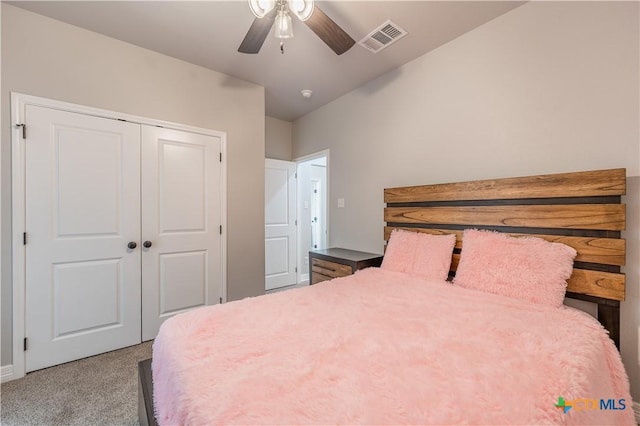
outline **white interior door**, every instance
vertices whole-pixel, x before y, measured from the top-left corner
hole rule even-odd
[[[296,168],[296,163],[280,160],[266,159],[265,164],[265,271],[266,275],[265,286],[267,290],[296,284],[297,279],[295,258],[296,254],[296,182],[295,178]]]
[[[134,344],[140,343],[140,125],[34,106],[26,106],[27,136],[26,143],[26,211],[25,216],[27,236],[26,255],[26,335],[29,341],[26,356],[26,371],[31,371]],[[136,249],[126,248],[130,241],[138,244]]]
[[[150,126],[142,126],[142,236],[143,246],[142,265],[142,340],[154,339],[162,322],[173,315],[200,306],[219,303],[222,293],[221,246],[221,166],[220,157],[221,141],[219,137],[209,136]]]

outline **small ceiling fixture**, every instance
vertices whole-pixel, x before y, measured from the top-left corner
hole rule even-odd
[[[292,38],[293,36],[292,22],[291,18],[286,10],[283,8],[278,11],[278,14],[275,20],[275,38],[285,39]]]
[[[302,96],[307,99],[310,99],[312,95],[312,90],[307,89],[303,89],[301,92]]]

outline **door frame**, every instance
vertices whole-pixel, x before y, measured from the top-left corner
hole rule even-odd
[[[293,159],[296,164],[296,173],[300,163],[309,161],[315,159],[325,157],[326,159],[326,233],[327,231],[326,242],[327,247],[331,247],[330,242],[330,206],[331,208],[330,197],[330,149],[327,149],[320,151]],[[304,264],[302,260],[303,256],[302,250],[300,226],[297,226],[297,269],[298,267],[297,279],[298,283],[302,282],[302,276],[306,274],[308,276],[309,266]],[[298,219],[302,217],[302,210],[300,206],[300,200],[302,199],[300,196],[300,178],[297,181],[297,212],[296,212]]]
[[[27,105],[37,106],[109,119],[123,120],[142,125],[157,126],[220,138],[222,159],[221,164],[221,223],[222,227],[221,244],[221,291],[223,303],[227,301],[227,134],[224,132],[107,110],[19,93],[11,92],[12,195],[12,362],[11,366],[2,366],[10,371],[2,375],[2,382],[25,377],[25,352],[23,348],[25,335],[26,303],[25,291],[26,259],[26,250],[22,240],[25,231],[26,197],[25,179],[26,173],[26,164],[25,145],[22,138],[22,128],[17,125],[24,123],[24,116]]]

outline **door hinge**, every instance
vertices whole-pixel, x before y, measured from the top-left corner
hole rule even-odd
[[[219,226],[219,232],[221,236],[222,234],[222,225]]]
[[[219,161],[222,162],[222,153],[220,153],[219,156]]]
[[[27,243],[27,233],[25,232],[23,232],[23,245],[26,245]]]
[[[297,218],[294,222],[294,225],[297,226],[298,225]]]
[[[295,178],[297,179],[298,176],[297,171],[294,175]]]
[[[219,302],[221,305],[222,301],[222,297],[219,298]]]
[[[22,132],[22,139],[26,139],[26,125],[24,124],[16,124],[15,128],[21,128]]]
[[[298,272],[298,268],[296,266],[295,268],[295,272],[297,273]]]
[[[27,349],[27,338],[25,337],[23,341],[23,350],[26,351]]]

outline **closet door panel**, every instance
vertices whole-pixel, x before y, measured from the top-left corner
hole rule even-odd
[[[27,127],[25,176],[26,186],[25,196],[27,243],[25,248],[26,272],[26,336],[29,340],[26,355],[26,371],[31,371],[135,344],[140,342],[141,266],[141,249],[128,249],[128,242],[140,242],[140,126],[136,124],[29,105],[25,108]]]
[[[151,245],[143,248],[142,279],[142,340],[154,339],[162,322],[174,315],[198,307],[218,303],[221,296],[221,239],[219,228],[221,221],[221,191],[220,138],[157,127],[142,126],[142,240]]]

